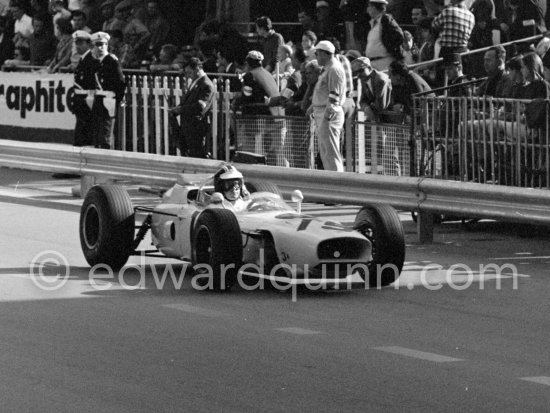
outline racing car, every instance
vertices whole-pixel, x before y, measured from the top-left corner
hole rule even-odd
[[[241,277],[254,277],[279,283],[333,286],[334,287],[363,285],[381,287],[391,284],[398,278],[403,266],[405,255],[404,231],[398,215],[392,207],[384,204],[371,204],[362,207],[357,214],[353,226],[346,226],[338,222],[320,219],[300,212],[303,195],[297,189],[291,195],[296,209],[284,200],[278,187],[270,182],[246,182],[249,197],[243,210],[234,210],[224,202],[223,195],[215,191],[212,175],[178,174],[176,183],[160,195],[162,201],[156,206],[134,206],[126,190],[118,185],[97,185],[88,190],[82,206],[79,225],[81,246],[87,262],[92,266],[104,264],[116,271],[123,267],[131,255],[141,254],[173,258],[191,263],[194,271],[198,273],[208,271],[210,287],[216,290],[230,289]],[[137,249],[150,230],[153,250]],[[136,226],[136,216],[144,216],[141,222]]]

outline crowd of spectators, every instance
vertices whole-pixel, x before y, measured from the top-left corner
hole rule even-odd
[[[261,65],[275,81],[278,89],[260,92],[256,105],[269,98],[264,113],[272,113],[274,104],[292,114],[305,115],[311,103],[316,81],[322,71],[318,61],[316,45],[327,40],[335,47],[335,55],[345,74],[346,94],[342,101],[345,116],[348,120],[354,109],[353,93],[359,81],[364,92],[358,104],[371,120],[380,120],[390,111],[402,113],[405,120],[411,111],[411,94],[442,87],[446,78],[453,87],[447,92],[451,96],[480,93],[494,93],[500,97],[529,97],[538,91],[547,89],[544,77],[544,63],[550,64],[549,41],[545,38],[536,49],[531,41],[521,43],[520,39],[545,32],[546,0],[317,0],[312,9],[300,8],[293,27],[273,25],[269,16],[255,18],[254,32],[246,35],[236,30],[237,26],[208,18],[196,28],[194,40],[183,44],[171,35],[170,23],[163,14],[163,1],[152,0],[0,0],[0,63],[5,69],[23,65],[42,66],[48,73],[74,69],[80,58],[90,46],[89,34],[101,30],[110,34],[110,52],[117,56],[123,69],[142,69],[153,72],[177,71],[181,73],[191,58],[199,57],[205,72],[214,77],[218,74],[229,75],[232,92],[241,93],[247,74],[258,70],[250,65],[250,50],[259,51],[262,56]],[[505,41],[516,41],[507,48],[495,47],[487,52],[468,56],[460,55],[469,50],[494,46]],[[513,66],[520,64],[520,76],[515,77],[516,87],[499,87],[503,81],[512,77]],[[467,83],[470,79],[490,77],[478,90]],[[443,57],[443,64],[421,63]]]

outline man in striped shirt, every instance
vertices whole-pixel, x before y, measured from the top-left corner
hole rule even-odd
[[[450,5],[443,9],[439,15],[434,20],[432,24],[433,29],[439,32],[439,36],[441,47],[440,56],[443,57],[456,53],[462,53],[467,51],[467,47],[475,22],[474,16],[467,8],[464,0],[452,0]]]
[[[343,161],[340,149],[340,137],[342,128],[344,124],[344,113],[342,107],[346,99],[346,80],[344,70],[340,62],[335,56],[335,47],[330,41],[320,41],[316,47],[317,62],[323,67],[323,71],[318,80],[313,93],[311,108],[308,110],[308,114],[313,114],[318,138],[320,156],[324,169],[343,172]]]

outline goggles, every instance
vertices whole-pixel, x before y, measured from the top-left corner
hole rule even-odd
[[[240,189],[242,186],[242,180],[240,179],[229,179],[231,180],[226,180],[222,181],[222,187],[224,192],[238,188]]]

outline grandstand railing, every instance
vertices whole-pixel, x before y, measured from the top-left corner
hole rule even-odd
[[[549,100],[534,100],[502,99],[487,97],[442,97],[414,96],[415,117],[413,128],[416,155],[413,170],[416,175],[451,180],[475,182],[496,185],[527,187],[550,188],[550,170],[548,162],[550,158],[549,121]],[[538,118],[532,116],[539,112]]]

